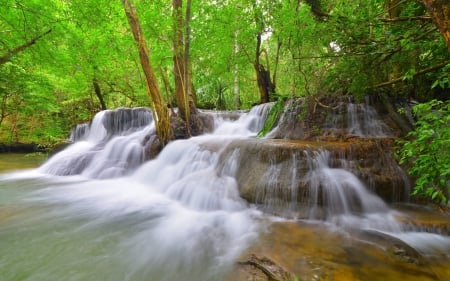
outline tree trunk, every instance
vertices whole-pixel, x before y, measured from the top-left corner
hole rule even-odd
[[[99,100],[99,101],[101,105],[101,109],[106,111],[107,107],[103,97],[100,86],[96,77],[94,77],[93,80],[92,84],[93,84],[94,91]]]
[[[185,82],[186,91],[185,89],[186,96],[188,103],[189,111],[190,115],[197,115],[197,111],[196,104],[197,99],[192,77],[192,66],[190,56],[191,29],[190,23],[191,19],[191,0],[187,0],[186,6],[185,23],[184,61],[185,69],[185,78],[186,84]]]
[[[3,121],[7,116],[7,100],[9,95],[5,93],[2,97],[0,109],[0,127],[3,122]]]
[[[446,44],[449,51],[450,51],[450,0],[422,0],[425,6],[433,20],[435,24],[444,38]]]
[[[239,50],[239,46],[237,38],[238,36],[238,31],[235,32],[234,49],[235,62],[234,77],[234,91],[233,89],[234,95],[234,100],[235,110],[239,110],[241,106],[240,96],[240,92],[239,73],[239,65],[237,61],[237,58]]]
[[[260,61],[260,57],[262,53],[261,47],[262,41],[262,33],[264,28],[260,14],[256,13],[255,16],[255,21],[259,27],[259,31],[256,36],[257,41],[256,43],[255,56],[255,60],[253,64],[256,72],[257,83],[260,94],[260,103],[265,103],[269,102],[271,97],[275,90],[275,86],[271,80],[270,69],[266,69]],[[269,61],[267,61],[267,65],[269,65]]]
[[[270,76],[270,71],[265,69],[263,65],[262,65],[260,61],[261,49],[261,35],[260,32],[257,36],[257,42],[255,56],[254,68],[256,72],[257,79],[257,83],[260,94],[260,103],[265,103],[269,102],[271,94],[272,94],[274,89]]]
[[[149,97],[150,99],[150,103],[158,137],[162,146],[169,142],[172,138],[172,134],[168,109],[161,96],[157,80],[154,73],[150,60],[148,48],[134,5],[128,0],[122,0],[126,14],[135,40],[137,45],[141,64],[146,78]]]
[[[190,113],[188,103],[187,93],[188,83],[186,79],[187,74],[184,45],[183,34],[183,29],[182,0],[172,0],[173,10],[174,30],[173,47],[174,55],[173,59],[174,67],[175,91],[175,95],[180,116],[187,124],[189,123]]]
[[[199,118],[196,106],[196,96],[192,79],[192,72],[190,58],[190,36],[191,4],[191,0],[186,0],[186,8],[185,17],[183,21],[183,0],[172,0],[173,11],[174,31],[173,45],[174,53],[174,67],[175,89],[175,94],[180,116],[185,123],[186,133],[185,137],[200,134],[203,130],[202,122]]]
[[[272,79],[273,87],[274,88],[273,90],[275,93],[276,87],[277,76],[279,63],[281,46],[282,46],[282,41],[281,43],[280,38],[278,38],[277,41],[277,48],[276,53],[274,70]],[[266,59],[268,60],[268,58]],[[268,63],[270,62],[266,62]]]
[[[254,64],[255,72],[256,70],[258,88],[260,93],[260,103],[266,103],[270,101],[270,97],[274,92],[274,86],[271,80],[270,76],[270,72],[265,69],[263,65],[258,62]]]

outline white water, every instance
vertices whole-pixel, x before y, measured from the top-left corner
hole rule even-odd
[[[53,157],[36,171],[19,174],[4,175],[0,180],[0,198],[6,198],[0,207],[11,211],[5,222],[0,221],[0,280],[203,280],[223,280],[236,259],[258,236],[259,224],[256,219],[261,214],[240,198],[234,175],[235,171],[232,159],[219,164],[219,153],[233,139],[255,136],[262,125],[261,117],[264,107],[259,107],[235,121],[216,119],[217,127],[215,134],[171,142],[157,158],[142,165],[145,141],[154,129],[144,110],[137,113],[145,118],[126,129],[113,129],[121,119],[130,124],[133,117],[125,116],[121,113],[108,111],[97,114],[89,128],[82,128],[83,133],[74,133],[76,142],[63,151]]]
[[[235,174],[238,167],[236,151],[227,159],[221,160],[220,155],[231,140],[254,137],[262,126],[267,107],[255,108],[235,121],[216,118],[216,128],[213,134],[171,142],[157,158],[143,164],[146,141],[154,131],[148,112],[127,112],[125,118],[120,111],[99,113],[88,128],[74,137],[75,143],[52,158],[37,170],[22,174],[0,176],[0,208],[5,214],[0,219],[0,280],[156,280],[223,280],[238,256],[259,236],[261,213],[240,198]],[[426,236],[427,243],[420,243],[425,233],[405,232],[395,220],[396,213],[391,211],[379,198],[368,192],[362,183],[352,174],[344,169],[329,168],[327,152],[323,151],[308,156],[310,160],[310,172],[305,179],[311,186],[311,219],[320,217],[315,207],[320,199],[331,209],[326,215],[327,223],[347,229],[357,228],[374,229],[395,235],[425,251],[430,251],[438,242],[445,251],[450,245],[449,238],[444,236]],[[293,211],[297,206],[297,195],[294,182],[298,177],[295,164],[291,174],[292,184],[288,187]],[[267,174],[267,180],[281,168],[273,164]],[[319,199],[319,187],[324,190],[325,198]],[[294,163],[302,155],[293,155]]]

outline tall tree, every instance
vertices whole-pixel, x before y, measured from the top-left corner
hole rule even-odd
[[[263,17],[264,13],[258,6],[258,2],[255,1],[254,5],[255,21],[257,30],[256,31],[256,41],[254,61],[252,62],[256,73],[256,80],[260,95],[260,103],[265,103],[269,102],[271,97],[275,92],[275,81],[272,81],[270,72],[270,68],[269,57],[266,50],[262,47],[262,39],[264,34],[268,32],[266,25],[265,26]],[[261,56],[264,54],[265,55],[266,67],[264,65],[261,60]]]
[[[172,137],[172,134],[168,109],[161,96],[157,80],[155,76],[149,55],[149,51],[147,45],[135,7],[129,0],[122,0],[127,17],[138,49],[141,65],[144,72],[147,83],[148,91],[150,99],[150,103],[158,137],[162,145],[167,144]]]
[[[186,127],[186,132],[188,136],[192,134],[192,129],[196,130],[199,128],[191,128],[199,126],[198,119],[198,114],[195,103],[195,94],[193,86],[191,65],[190,58],[191,29],[190,25],[191,17],[191,0],[186,0],[185,16],[183,17],[183,0],[172,0],[173,16],[173,29],[174,33],[173,44],[173,61],[175,88],[175,95],[180,116],[184,120]]]
[[[183,35],[184,34],[183,29],[185,25],[183,19],[183,11],[182,0],[172,0],[173,10],[173,28],[174,32],[173,43],[173,62],[175,86],[175,95],[179,112],[182,118],[186,121],[188,121],[190,117],[190,112],[188,104],[188,92],[187,94],[189,80],[187,82],[187,67],[186,62],[187,60]]]

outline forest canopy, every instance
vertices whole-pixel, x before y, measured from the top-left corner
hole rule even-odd
[[[186,7],[190,6],[188,28],[184,30],[183,44],[189,43],[189,69],[197,108],[246,109],[257,103],[275,100],[280,98],[319,95],[352,95],[357,98],[381,92],[394,97],[423,101],[448,98],[450,85],[450,55],[446,28],[440,27],[432,6],[441,1],[371,0],[364,1],[316,0],[248,0],[200,1],[183,1],[180,14],[187,15]],[[140,68],[139,56],[121,1],[91,0],[3,0],[0,9],[0,142],[56,142],[66,138],[73,125],[90,120],[95,113],[103,109],[130,106],[149,106],[144,74]],[[164,102],[170,106],[176,105],[173,39],[175,35],[173,5],[168,1],[133,0],[150,50],[150,55]]]

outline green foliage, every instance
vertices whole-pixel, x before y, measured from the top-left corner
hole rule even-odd
[[[307,96],[319,93],[344,93],[362,96],[378,84],[400,78],[391,88],[398,95],[411,95],[420,100],[430,100],[434,94],[449,91],[449,66],[419,75],[420,71],[450,60],[450,54],[432,21],[413,18],[427,16],[422,4],[416,1],[401,1],[394,7],[388,7],[392,1],[378,0],[366,0],[362,10],[360,1],[329,0],[309,1],[266,0],[262,1],[247,0],[211,1],[201,0],[192,2],[191,49],[192,75],[200,106],[228,109],[248,109],[259,100],[254,67],[256,46],[256,34],[262,34],[260,61],[274,78],[276,71],[276,92],[280,97]],[[2,139],[28,141],[42,137],[48,139],[64,137],[74,124],[89,120],[101,107],[93,88],[94,78],[98,83],[108,109],[125,106],[145,106],[149,103],[142,73],[138,63],[138,55],[120,2],[103,0],[43,1],[34,0],[26,1],[4,0],[0,6],[0,57],[51,28],[52,31],[12,58],[10,62],[0,68],[1,122]],[[135,4],[151,49],[157,75],[165,89],[166,99],[170,103],[173,85],[171,2],[161,0],[153,1],[135,0]],[[320,3],[320,8],[326,16],[319,16],[311,11],[310,2]]]
[[[432,87],[433,88],[439,87],[442,89],[450,89],[450,63],[443,67],[436,80],[436,81],[433,82]]]
[[[371,92],[381,83],[398,80],[397,82],[384,86],[394,90],[396,95],[412,96],[418,99],[431,100],[435,91],[430,91],[430,86],[435,80],[437,85],[445,84],[445,78],[440,77],[444,72],[438,69],[422,75],[415,75],[420,71],[450,60],[450,55],[441,36],[431,20],[419,20],[427,15],[424,6],[418,1],[394,1],[375,0],[365,2],[365,9],[360,9],[360,3],[348,1],[320,1],[329,4],[329,13],[332,15],[326,23],[329,31],[327,41],[332,42],[337,46],[327,55],[335,57],[329,61],[327,74],[324,78],[324,87],[330,92],[344,92],[355,95],[363,95]]]
[[[412,194],[417,195],[424,196],[433,200],[438,203],[447,204],[449,200],[450,186],[450,101],[443,102],[436,100],[414,106],[413,111],[417,121],[415,130],[408,134],[411,139],[403,142],[399,155],[401,163],[410,165],[409,173],[416,178],[416,183]]]

